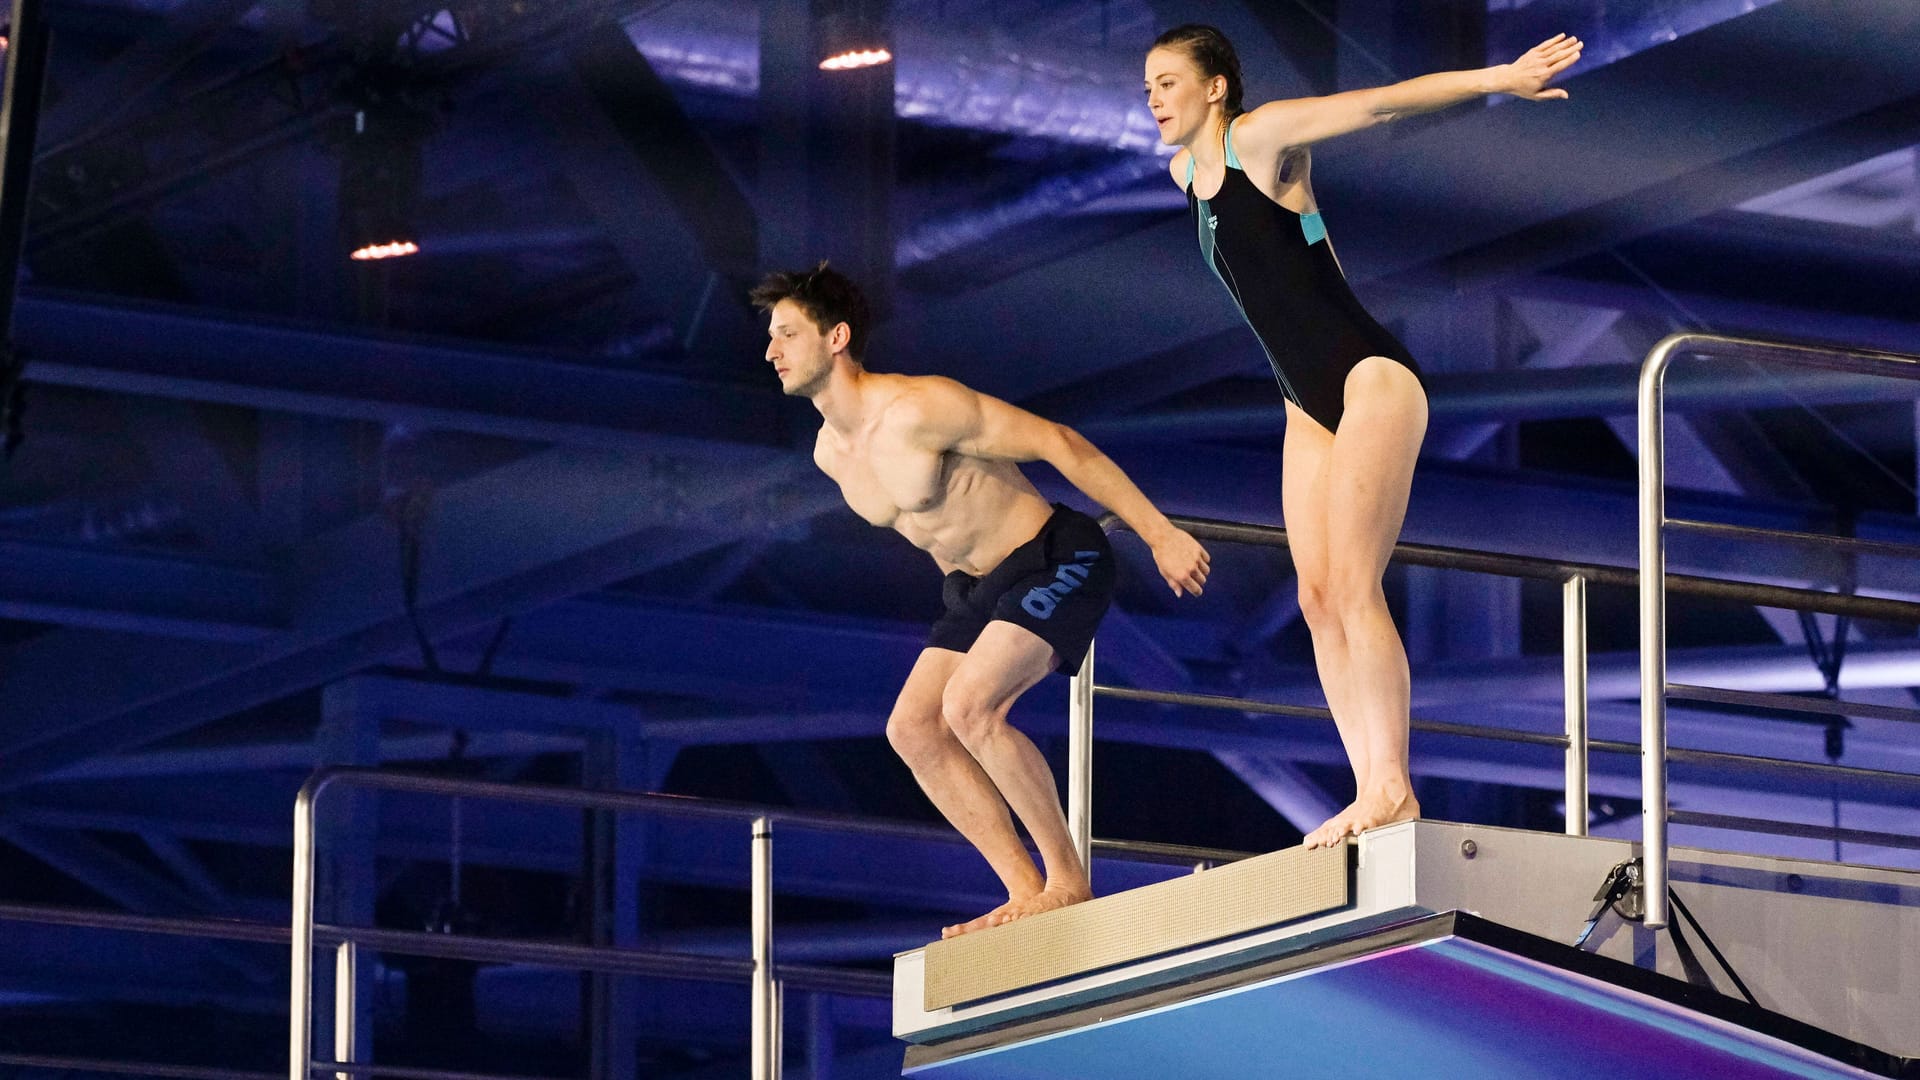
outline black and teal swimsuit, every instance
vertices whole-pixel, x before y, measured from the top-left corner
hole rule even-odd
[[[1202,251],[1210,267],[1229,292],[1264,349],[1283,394],[1329,431],[1336,431],[1344,409],[1346,375],[1365,358],[1378,355],[1401,363],[1419,377],[1420,369],[1403,344],[1366,312],[1349,286],[1333,253],[1319,212],[1302,215],[1280,205],[1258,189],[1246,175],[1231,145],[1231,123],[1223,140],[1227,167],[1219,191],[1210,199],[1198,199],[1193,192],[1194,163],[1190,153],[1185,187]]]

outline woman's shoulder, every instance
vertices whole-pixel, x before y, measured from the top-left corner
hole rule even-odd
[[[1286,142],[1284,131],[1285,102],[1267,102],[1234,118],[1231,127],[1231,137],[1236,150],[1243,157],[1249,154],[1269,154],[1277,152]]]
[[[1175,184],[1184,190],[1187,186],[1187,172],[1190,166],[1191,158],[1191,152],[1183,147],[1173,155],[1169,162],[1169,173]]]

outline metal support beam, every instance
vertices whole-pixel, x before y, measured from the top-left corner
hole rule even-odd
[[[587,813],[587,874],[592,902],[591,940],[599,946],[638,947],[645,933],[642,882],[657,821],[604,812]],[[633,978],[595,972],[581,979],[590,1063],[588,1075],[603,1080],[633,1080],[639,1074],[637,1020],[642,986]],[[604,731],[592,737],[582,770],[587,786],[623,790],[654,791],[664,778],[666,769],[640,735],[630,727]],[[659,756],[671,762],[671,750]]]
[[[243,488],[206,417],[185,403],[167,400],[138,402],[123,398],[119,403],[125,430],[134,436],[146,453],[154,484],[180,504],[205,549],[225,558],[259,560],[266,548],[259,515],[250,493]]]
[[[134,914],[178,915],[205,911],[196,894],[173,884],[123,855],[79,831],[12,820],[0,826],[0,838]],[[262,988],[273,985],[277,978],[263,956],[226,942],[195,942],[192,951],[192,966],[217,972],[239,985]],[[230,909],[215,907],[214,914],[228,914]]]
[[[1391,155],[1423,162],[1418,195],[1379,175],[1388,148],[1330,157],[1320,167],[1326,185],[1358,203],[1350,218],[1368,243],[1346,245],[1346,256],[1376,275],[1406,272],[1442,259],[1459,284],[1548,267],[1584,253],[1683,222],[1914,141],[1920,133],[1920,68],[1892,41],[1920,31],[1920,12],[1900,0],[1873,0],[1839,12],[1820,0],[1783,0],[1567,80],[1571,99],[1550,109],[1481,109],[1394,143]],[[1698,93],[1699,71],[1752,71],[1736,96]],[[1547,191],[1528,181],[1536,155],[1566,181]],[[1855,77],[1836,81],[1821,57],[1849,54]],[[1446,226],[1415,236],[1385,226],[1412,219]],[[1617,169],[1617,146],[1636,146],[1635,169]],[[1489,152],[1497,153],[1501,168],[1489,171]]]
[[[1215,758],[1271,806],[1296,829],[1305,834],[1332,819],[1341,809],[1340,805],[1317,783],[1283,754],[1226,750],[1214,752]]]
[[[258,4],[259,0],[189,0],[167,11],[163,22],[154,32],[139,38],[87,78],[64,87],[58,103],[45,116],[44,154],[57,154],[72,144],[103,136],[125,118],[127,113],[214,44],[220,36],[232,30],[239,19]]]
[[[104,781],[159,777],[208,777],[249,771],[272,772],[306,772],[320,763],[313,744],[305,741],[263,741],[161,749],[87,760],[47,777],[51,782]],[[483,730],[465,733],[465,755],[473,759],[526,757],[549,753],[578,753],[584,743],[580,736],[560,732]],[[454,740],[448,733],[383,736],[377,758],[384,762],[439,761],[449,756]],[[334,698],[341,683],[335,683],[323,693],[323,700]],[[459,717],[444,721],[451,727],[466,728]]]
[[[359,334],[219,319],[154,305],[135,306],[31,295],[23,297],[17,320],[17,341],[37,357],[28,381],[296,413],[461,431],[530,441],[625,449],[696,449],[711,457],[737,446],[741,463],[765,459],[787,443],[775,393],[569,362],[566,356],[435,343],[396,335]]]
[[[812,516],[839,499],[789,458],[756,470],[729,469],[707,461],[564,449],[540,454],[441,491],[425,548],[433,552],[420,583],[420,617],[439,634],[452,634],[621,580],[739,538],[739,521],[772,531]],[[261,645],[215,647],[69,632],[43,635],[14,650],[8,681],[0,684],[0,709],[10,720],[0,786],[16,785],[85,757],[147,741],[364,667],[412,645],[414,628],[400,606],[397,568],[365,553],[392,550],[392,524],[378,515],[311,541],[298,561],[302,583],[292,607],[292,630]],[[97,673],[91,680],[75,681],[80,670]]]
[[[826,0],[762,0],[759,62],[761,149],[760,207],[765,225],[760,245],[762,262],[770,268],[796,268],[827,258],[858,281],[879,314],[889,310],[895,261],[891,209],[894,185],[895,67],[891,64],[838,72],[821,72],[817,26],[830,7]],[[872,26],[891,44],[891,0],[864,0],[861,10],[873,16]]]
[[[756,213],[725,162],[708,143],[700,126],[686,114],[671,89],[656,73],[619,23],[609,20],[584,31],[568,55],[570,66],[604,115],[605,122],[646,169],[702,247],[705,265],[737,281],[754,274],[757,264]]]
[[[184,914],[198,912],[199,906],[188,892],[93,839],[80,833],[13,823],[0,823],[0,839],[27,853],[76,882],[137,914]]]
[[[152,853],[166,865],[207,911],[218,913],[231,913],[233,909],[231,898],[202,861],[178,838],[165,833],[151,832],[142,835],[141,839]]]
[[[255,567],[145,551],[112,551],[96,545],[40,543],[0,539],[0,617],[42,622],[68,627],[230,643],[256,642],[282,628],[286,619],[284,588],[275,575]]]

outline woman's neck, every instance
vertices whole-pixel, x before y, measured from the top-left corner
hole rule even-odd
[[[1196,163],[1210,168],[1225,161],[1225,138],[1231,120],[1221,111],[1213,114],[1209,122],[1202,125],[1201,133],[1186,147]]]

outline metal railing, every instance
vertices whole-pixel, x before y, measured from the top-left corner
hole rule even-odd
[[[1683,355],[1815,368],[1829,371],[1920,380],[1920,356],[1865,350],[1750,340],[1700,333],[1671,334],[1655,345],[1643,363],[1638,386],[1639,502],[1641,741],[1645,925],[1656,929],[1668,925],[1668,823],[1676,818],[1667,807],[1667,695],[1726,701],[1728,693],[1668,684],[1666,661],[1666,595],[1671,586],[1665,574],[1665,534],[1671,527],[1716,535],[1819,546],[1844,553],[1920,558],[1920,547],[1667,518],[1665,513],[1664,380],[1672,361]],[[1790,696],[1741,693],[1742,704],[1806,711],[1808,701]],[[1915,621],[1911,612],[1896,620]],[[1919,612],[1920,605],[1901,605]],[[1899,602],[1879,601],[1882,607]]]
[[[354,970],[358,949],[478,961],[522,962],[600,972],[751,984],[751,1076],[756,1080],[775,1080],[780,1074],[781,1001],[785,989],[890,997],[892,979],[884,974],[813,965],[773,964],[772,846],[774,825],[952,844],[963,842],[956,832],[932,827],[846,815],[805,812],[674,795],[478,781],[354,767],[333,767],[317,771],[303,787],[295,803],[293,899],[289,1033],[288,1080],[308,1080],[316,1070],[340,1074],[418,1075],[421,1080],[508,1080],[484,1075],[375,1067],[353,1061]],[[751,867],[750,959],[734,959],[606,946],[586,946],[318,924],[315,915],[318,803],[324,792],[343,787],[459,798],[477,798],[578,809],[716,820],[748,825]],[[337,949],[334,1061],[313,1058],[313,970],[315,941],[331,942]],[[1239,860],[1248,854],[1221,849],[1101,839],[1094,848],[1140,862],[1185,866]]]
[[[1564,729],[1561,735],[1412,719],[1413,731],[1558,747],[1564,753],[1565,830],[1568,835],[1587,835],[1588,750],[1607,748],[1590,742],[1588,726],[1587,584],[1628,584],[1634,575],[1624,568],[1574,563],[1482,551],[1399,542],[1391,560],[1406,565],[1463,570],[1518,579],[1556,582],[1562,588]],[[1093,698],[1097,695],[1118,699],[1325,720],[1333,718],[1325,708],[1279,704],[1234,696],[1102,686],[1093,680],[1094,651],[1090,647],[1070,689],[1068,819],[1073,838],[1087,867],[1086,846],[1090,836],[1092,725]],[[1285,528],[1175,516],[1172,521],[1198,539],[1275,548],[1289,547]],[[1108,514],[1100,522],[1108,533],[1128,528],[1116,515]]]
[[[1642,589],[1642,575],[1631,568],[1402,542],[1394,547],[1392,563],[1558,583],[1562,586],[1565,732],[1558,734],[1410,719],[1411,731],[1559,748],[1565,758],[1566,834],[1585,835],[1590,752],[1643,757],[1643,745],[1659,746],[1660,771],[1655,791],[1664,809],[1666,761],[1772,776],[1815,776],[1920,792],[1920,775],[1716,751],[1666,748],[1663,727],[1656,743],[1590,739],[1588,728],[1586,592],[1588,585]],[[1072,681],[1070,695],[1068,820],[1082,852],[1090,831],[1092,714],[1094,697],[1331,721],[1329,710],[1225,695],[1115,687],[1094,682],[1092,649]],[[1920,602],[1839,594],[1822,590],[1667,573],[1664,591],[1725,602],[1920,624]],[[1656,856],[1665,871],[1664,821],[1920,850],[1920,837],[1707,814],[1675,813],[1663,816],[1658,852],[1648,840],[1649,866]],[[1878,716],[1920,721],[1920,711],[1674,685],[1667,688],[1676,697],[1797,711],[1828,712],[1841,708],[1849,716]],[[1170,519],[1198,539],[1279,548],[1289,545],[1285,529],[1274,526],[1179,517]],[[1101,523],[1109,532],[1126,530],[1117,517],[1108,514]],[[1767,539],[1806,536],[1774,530],[1752,530]]]

